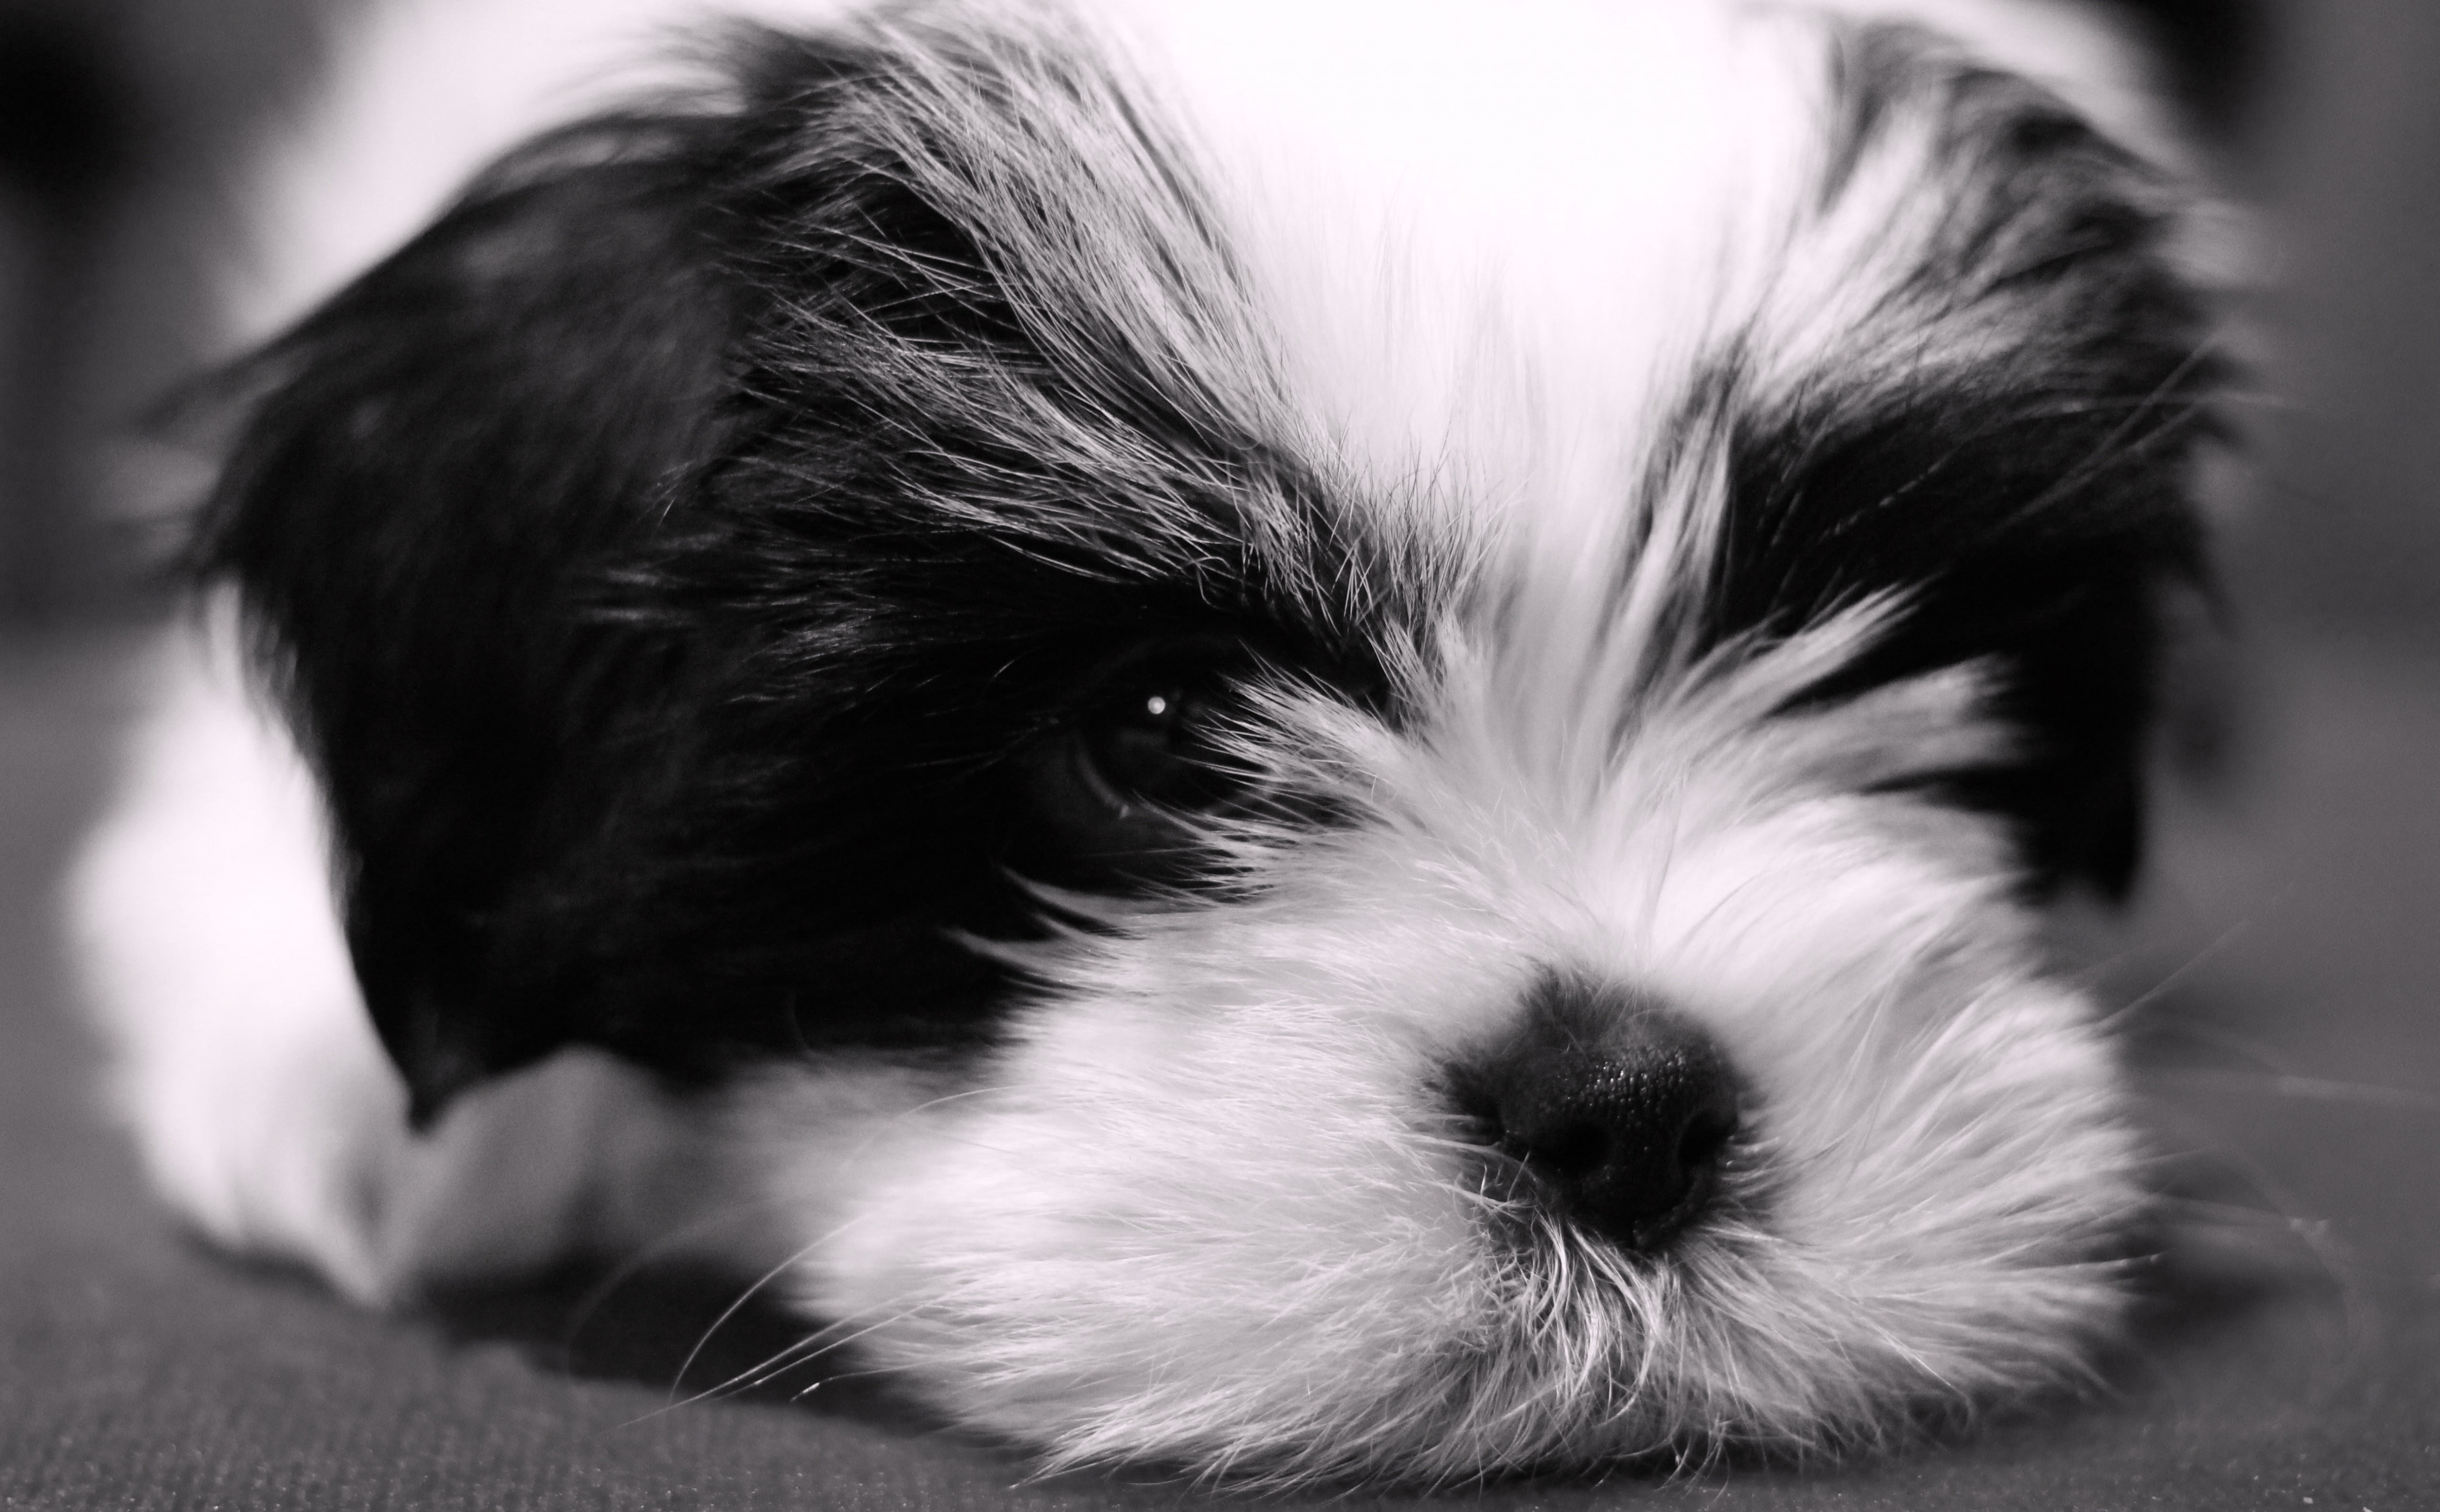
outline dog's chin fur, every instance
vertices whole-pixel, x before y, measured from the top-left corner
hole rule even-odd
[[[696,46],[693,81],[523,152],[246,370],[232,459],[190,554],[214,607],[164,664],[162,710],[73,886],[92,995],[117,1049],[116,1097],[167,1197],[224,1245],[303,1259],[367,1302],[648,1247],[771,1271],[815,1323],[805,1354],[849,1341],[959,1421],[1062,1466],[1143,1460],[1247,1481],[1444,1483],[1637,1460],[1888,1447],[1934,1423],[2084,1381],[2122,1320],[2142,1161],[2103,1029],[2036,944],[2051,900],[2129,881],[2159,603],[2200,570],[2185,475],[2212,377],[2161,133],[2105,31],[2055,7],[1638,5],[1498,9],[757,5],[801,28]],[[1605,1238],[1470,1125],[1451,1083],[1554,1015],[1590,1042],[1656,1006],[1718,1047],[1740,1108],[1708,1203],[1666,1244]],[[1163,656],[1222,666],[1232,702],[1207,752],[1235,798],[1147,821],[1073,768],[1110,690]],[[505,25],[592,67],[565,9],[404,4],[364,60],[431,58]],[[419,95],[372,78],[298,162],[360,191]],[[526,79],[466,117],[532,126]],[[1160,837],[1123,867],[1111,834]],[[241,646],[279,703],[246,693]]]

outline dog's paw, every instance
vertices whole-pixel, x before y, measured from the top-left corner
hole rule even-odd
[[[154,710],[135,733],[118,798],[69,875],[65,902],[84,996],[107,1041],[111,1107],[131,1131],[149,1178],[178,1212],[205,1235],[236,1251],[311,1264],[353,1296],[374,1300],[393,1294],[398,1279],[379,1256],[378,1217],[405,1150],[404,1094],[364,1017],[331,902],[322,823],[311,779],[287,741],[249,699],[229,660],[194,637],[168,640],[147,670]]]
[[[235,1253],[306,1265],[352,1300],[382,1306],[403,1302],[423,1286],[404,1214],[423,1204],[411,1198],[422,1164],[405,1122],[405,1092],[368,1031],[347,1021],[350,1001],[333,1003],[327,1024],[289,1026],[291,1036],[274,1039],[238,1031],[215,1045],[122,1047],[110,1079],[111,1104],[132,1134],[150,1180],[178,1215],[205,1237]]]
[[[468,1094],[428,1136],[408,1129],[405,1091],[366,1017],[332,907],[322,818],[313,780],[283,733],[248,697],[228,658],[182,637],[157,658],[155,712],[136,734],[120,797],[70,876],[66,901],[86,998],[109,1043],[109,1096],[157,1190],[204,1235],[238,1252],[304,1263],[359,1301],[393,1305],[437,1284],[529,1272],[565,1256],[594,1222],[595,1170],[638,1136],[607,1137],[603,1125],[652,1089],[601,1056],[572,1055]]]

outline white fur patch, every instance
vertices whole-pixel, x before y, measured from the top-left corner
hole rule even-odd
[[[1183,117],[1284,347],[1285,380],[1323,458],[1336,454],[1373,495],[1483,515],[1515,509],[1581,521],[1613,514],[1641,451],[1636,423],[1674,400],[1672,387],[1716,332],[1717,270],[1731,247],[1776,228],[1815,124],[1786,73],[1783,28],[1757,26],[1735,7],[1655,3],[1594,5],[1541,0],[1489,15],[1473,7],[1410,7],[1392,25],[1355,8],[1220,4],[1150,8],[1141,22],[1159,38],[1149,87]]]

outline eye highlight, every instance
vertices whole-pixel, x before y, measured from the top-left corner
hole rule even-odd
[[[1211,669],[1160,668],[1123,677],[1116,693],[1077,719],[1072,728],[1080,772],[1115,815],[1124,818],[1146,809],[1198,810],[1210,807],[1224,795],[1216,740],[1226,691]]]
[[[1222,810],[1240,798],[1245,782],[1224,747],[1243,706],[1237,689],[1251,666],[1242,647],[1167,649],[1137,657],[1096,678],[1024,755],[1025,785],[1045,847],[1054,857],[1123,876],[1159,876],[1178,871],[1192,843],[1183,817]]]

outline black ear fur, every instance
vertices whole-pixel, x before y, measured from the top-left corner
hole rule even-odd
[[[535,144],[490,173],[437,224],[245,367],[251,411],[198,526],[196,567],[240,585],[250,627],[287,700],[302,747],[324,777],[337,839],[347,936],[374,1021],[424,1110],[478,1073],[532,1059],[571,1032],[545,1001],[477,1013],[497,968],[493,922],[517,881],[603,817],[637,724],[654,716],[636,691],[681,677],[673,651],[623,624],[604,599],[605,571],[650,536],[721,424],[722,359],[733,315],[699,209],[702,123],[640,117],[600,120]]]
[[[1194,397],[1127,381],[1128,414],[1078,389],[1035,343],[969,230],[917,191],[874,124],[901,106],[884,45],[750,34],[734,52],[737,107],[602,119],[520,152],[421,237],[257,360],[253,409],[197,537],[201,572],[234,583],[332,801],[356,973],[422,1116],[471,1081],[585,1040],[677,1075],[715,1073],[735,1058],[839,1046],[937,1050],[986,1040],[1011,1001],[1006,969],[957,942],[1036,929],[1034,904],[1012,873],[1051,874],[1025,816],[1023,758],[1098,667],[1136,646],[1226,643],[1369,687],[1365,627],[1302,615],[1229,513],[1254,493],[1293,513],[1304,491]],[[1094,455],[1142,459],[1121,478],[1048,460],[1024,425],[1056,410],[1062,435],[1119,429]],[[974,157],[1025,135],[1014,119],[937,147]],[[1353,560],[1298,563],[1294,584],[1364,569]],[[1388,603],[1381,591],[1297,601]],[[1021,91],[974,92],[1014,111]],[[959,67],[1024,66],[979,53]]]

